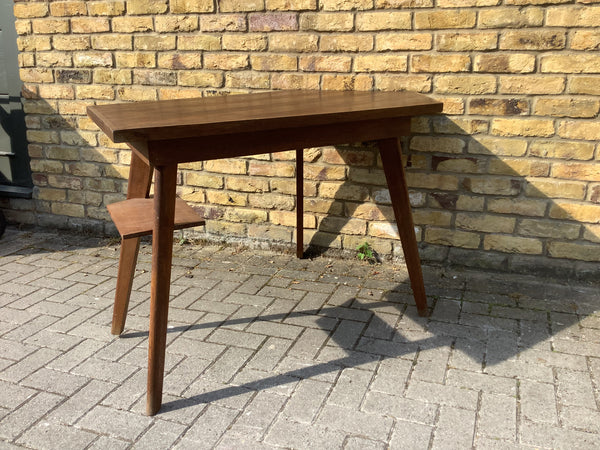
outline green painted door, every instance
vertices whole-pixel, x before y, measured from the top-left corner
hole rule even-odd
[[[31,197],[32,184],[27,147],[25,122],[21,99],[21,82],[19,76],[15,22],[12,0],[0,0],[0,196],[25,197]]]

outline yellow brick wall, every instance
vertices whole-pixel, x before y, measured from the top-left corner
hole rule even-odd
[[[445,102],[444,115],[414,119],[412,136],[404,141],[418,239],[425,259],[520,271],[545,270],[570,275],[600,272],[600,69],[600,4],[593,0],[311,0],[119,0],[15,1],[15,15],[35,190],[34,202],[14,202],[12,218],[43,224],[110,232],[111,227],[105,206],[124,197],[130,152],[110,142],[84,114],[90,104],[232,94],[273,89],[373,90],[413,90]],[[351,250],[366,240],[383,255],[401,254],[381,165],[372,145],[316,148],[305,152],[306,240],[314,244]],[[242,159],[180,165],[179,193],[209,218],[205,231],[211,235],[292,243],[294,239],[294,159],[291,151]]]

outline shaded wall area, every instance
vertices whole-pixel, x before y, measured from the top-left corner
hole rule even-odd
[[[35,185],[34,199],[4,201],[11,221],[84,230],[96,233],[114,233],[105,205],[124,198],[130,151],[109,141],[84,114],[90,104],[232,94],[272,89],[419,91],[445,102],[444,115],[416,119],[404,146],[417,232],[424,260],[498,269],[583,277],[596,277],[600,259],[600,124],[598,117],[600,106],[600,6],[592,1],[484,0],[251,0],[170,0],[76,1],[15,1],[15,12],[33,181]],[[294,163],[291,151],[240,159],[180,165],[179,194],[205,213],[208,223],[199,233],[211,238],[289,244],[294,241]],[[381,255],[402,256],[377,151],[367,143],[305,151],[306,240],[314,245],[353,250],[366,240]]]

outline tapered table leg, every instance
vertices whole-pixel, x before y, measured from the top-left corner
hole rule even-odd
[[[428,316],[427,302],[422,273],[420,260],[410,205],[407,183],[401,157],[401,147],[399,139],[393,138],[378,141],[379,148],[389,190],[395,217],[399,232],[416,305],[420,316]]]
[[[120,256],[119,261],[117,282],[113,312],[112,326],[111,333],[114,335],[120,335],[123,331],[126,319],[139,248],[140,238],[128,238],[121,241]],[[148,197],[152,176],[152,167],[141,159],[135,152],[132,152],[128,185],[127,198],[144,198]]]
[[[176,182],[177,164],[172,164],[167,166],[156,167],[154,202],[154,221],[152,251],[152,265],[149,346],[148,377],[147,400],[146,411],[148,415],[155,415],[161,407],[164,368],[170,284],[175,206]]]
[[[304,179],[303,162],[303,149],[296,149],[296,207],[297,219],[296,223],[297,243],[297,258],[303,258],[304,252],[303,218],[304,214],[304,200],[303,183]]]

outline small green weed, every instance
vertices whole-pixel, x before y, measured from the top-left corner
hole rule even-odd
[[[375,260],[375,256],[373,250],[368,242],[365,242],[361,244],[356,248],[357,252],[357,258],[362,261],[365,260],[370,262]]]

